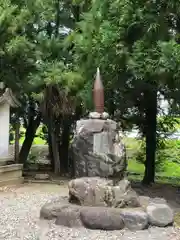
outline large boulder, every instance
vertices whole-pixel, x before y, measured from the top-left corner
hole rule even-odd
[[[153,225],[160,227],[164,227],[172,224],[174,220],[174,214],[171,208],[166,204],[165,204],[152,203],[147,206],[146,211],[148,215],[149,221],[150,224]]]
[[[121,140],[118,138],[116,122],[108,119],[105,120],[101,119],[87,119],[83,120],[77,121],[76,128],[76,132],[70,148],[70,156],[74,171],[74,177],[83,177],[87,176],[92,177],[98,176],[103,177],[112,177],[120,180],[124,177],[127,164],[126,161],[126,154],[125,147]]]
[[[47,220],[51,220],[55,218],[59,215],[59,212],[61,212],[62,206],[67,205],[68,203],[68,198],[66,197],[60,197],[60,198],[53,200],[52,201],[47,203],[43,205],[40,211],[40,218],[47,219]]]
[[[80,214],[83,225],[87,228],[91,229],[110,230],[120,230],[124,228],[124,222],[120,214],[120,211],[116,211],[118,210],[114,208],[93,207],[86,208],[88,207],[84,208],[83,207]]]
[[[119,181],[117,185],[113,187],[113,181],[98,177],[93,177],[89,178],[87,177],[83,177],[85,178],[81,178],[75,179],[70,181],[68,185],[69,191],[69,202],[75,203],[80,205],[89,206],[99,206],[120,208],[129,207],[140,207],[140,201],[138,196],[135,191],[131,189],[130,182],[126,179]]]
[[[150,225],[161,227],[165,227],[171,225],[173,222],[174,215],[172,211],[167,204],[159,203],[155,203],[163,200],[159,199],[152,200],[150,204],[144,210],[144,207],[121,208],[117,208],[113,206],[94,206],[90,205],[88,206],[84,206],[68,203],[67,202],[66,198],[60,198],[55,201],[45,204],[41,209],[40,213],[40,217],[44,219],[55,219],[55,224],[70,227],[83,227],[91,229],[112,230],[119,230],[124,228],[124,227],[134,231],[146,229]]]
[[[47,219],[51,219],[55,218],[55,224],[70,227],[81,228],[83,227],[91,229],[110,230],[120,230],[125,227],[131,230],[140,230],[145,229],[148,225],[148,216],[141,208],[131,209],[122,209],[111,207],[102,207],[80,206],[68,203],[64,204],[60,201],[59,203],[55,202],[49,203],[44,205],[41,210],[41,218]]]
[[[151,205],[154,204],[167,204],[167,201],[165,199],[156,197],[155,198],[151,198],[147,196],[139,196],[140,201],[140,205],[145,209],[147,208],[147,206],[151,204]]]
[[[80,208],[78,206],[74,205],[64,205],[66,206],[62,206],[60,211],[58,213],[55,223],[57,225],[61,225],[73,228],[74,227],[83,227],[83,225],[80,218]]]
[[[68,184],[69,192],[69,202],[84,206],[106,206],[106,204],[104,200],[105,192],[108,186],[113,186],[113,182],[111,180],[107,180],[103,178],[97,177],[88,178],[90,177],[85,177],[83,178],[79,178],[71,180]]]
[[[133,231],[138,230],[142,230],[147,228],[148,226],[148,216],[146,212],[145,212],[141,209],[122,209],[121,214],[120,214],[124,222],[125,226],[129,229]]]

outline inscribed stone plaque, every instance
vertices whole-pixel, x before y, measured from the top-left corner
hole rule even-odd
[[[94,134],[93,148],[93,152],[96,153],[101,153],[106,154],[111,152],[111,147],[112,143],[110,141],[109,133],[107,132],[100,132],[102,133],[98,133]]]

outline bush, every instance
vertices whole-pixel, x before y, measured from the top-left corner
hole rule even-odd
[[[180,156],[180,140],[160,139],[159,137],[157,145],[156,160],[156,172],[159,173],[164,172],[168,172],[168,174],[172,174],[178,176],[178,173],[180,177]],[[145,161],[145,141],[143,140],[138,140],[134,139],[134,142],[132,146],[132,144],[128,145],[128,140],[125,141],[127,148],[127,154],[129,158],[129,169],[134,171],[137,172],[142,172],[142,169],[144,169],[144,166],[142,167],[139,166],[144,165]],[[130,142],[132,143],[132,139]]]
[[[47,127],[45,125],[41,125],[43,126],[40,126],[37,130],[35,137],[33,141],[33,145],[42,145],[47,144],[47,140],[48,136],[47,131]],[[9,142],[10,144],[14,144],[15,138],[15,134],[14,130],[11,125],[10,128]],[[26,130],[21,125],[20,132],[20,141],[19,139],[20,144],[23,144],[25,138],[25,134]]]

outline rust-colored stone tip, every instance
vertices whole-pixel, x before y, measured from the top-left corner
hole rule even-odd
[[[100,71],[98,67],[97,69],[96,76],[94,84],[93,95],[94,104],[95,108],[95,111],[99,113],[103,113],[104,111],[104,88],[101,80]]]

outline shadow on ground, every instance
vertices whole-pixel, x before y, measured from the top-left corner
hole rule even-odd
[[[152,185],[154,186],[146,187],[139,183],[132,183],[132,188],[140,195],[149,196],[147,197],[156,198],[165,198],[169,205],[170,204],[173,209],[179,208],[180,210],[180,188],[177,186],[173,186],[169,184],[159,184],[159,183]]]

